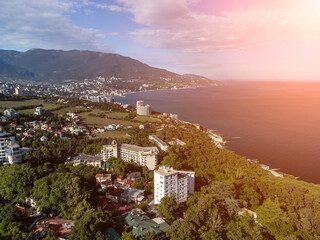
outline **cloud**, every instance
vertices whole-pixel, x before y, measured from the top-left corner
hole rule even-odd
[[[101,41],[107,36],[102,32],[89,28],[83,28],[78,26],[68,19],[67,14],[75,12],[88,3],[84,1],[54,0],[12,0],[8,1],[2,1],[0,12],[0,47],[19,49],[38,48],[79,49],[87,49],[105,51],[110,50],[106,44]]]
[[[278,41],[289,40],[296,38],[320,39],[320,4],[318,0],[279,0],[257,1],[257,3],[224,12],[218,15],[208,14],[193,10],[195,5],[207,0],[164,0],[160,1],[140,0],[117,0],[119,7],[123,7],[133,15],[133,20],[143,26],[132,32],[134,39],[144,45],[153,47],[175,49],[180,49],[186,52],[211,52],[228,49],[236,50],[251,49],[265,47]]]

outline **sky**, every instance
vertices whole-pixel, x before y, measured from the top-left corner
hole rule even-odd
[[[320,0],[314,0],[9,0],[0,0],[0,49],[9,49],[24,51],[33,48],[73,50],[74,49],[116,53],[134,58],[151,66],[163,68],[180,74],[191,73],[202,75],[217,80],[291,80],[320,81]]]

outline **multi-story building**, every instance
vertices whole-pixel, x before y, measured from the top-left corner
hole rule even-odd
[[[79,153],[81,154],[73,154],[68,157],[66,162],[64,163],[69,164],[73,164],[71,165],[76,166],[80,164],[89,165],[101,168],[103,164],[102,160],[100,156],[93,156],[85,154]]]
[[[18,85],[15,89],[14,95],[21,96],[23,96],[23,91],[21,87],[19,86]]]
[[[148,105],[144,105],[144,101],[140,100],[141,101],[137,101],[136,104],[137,114],[140,115],[150,115],[152,114],[152,110],[150,105],[146,104]]]
[[[154,171],[154,203],[159,204],[162,198],[166,196],[170,196],[174,194],[177,202],[183,202],[187,200],[188,195],[193,194],[194,192],[195,172],[183,171],[178,171],[168,167],[169,166],[163,166]]]
[[[167,151],[169,146],[168,144],[155,135],[150,135],[149,138],[150,140],[155,142],[159,148],[163,151]]]
[[[18,118],[20,116],[19,112],[17,112],[13,109],[12,108],[4,110],[4,116],[15,118]]]
[[[0,162],[3,164],[20,164],[22,160],[22,155],[20,151],[20,147],[15,141],[15,137],[8,133],[0,133]]]
[[[34,112],[35,115],[37,115],[41,116],[45,114],[45,109],[44,111],[43,107],[39,106],[38,108],[37,106]]]
[[[177,120],[178,120],[178,114],[175,114],[171,113],[170,116],[170,118]]]
[[[159,150],[155,147],[143,147],[127,144],[119,144],[118,145],[116,141],[113,141],[111,145],[103,145],[101,150],[101,154],[104,162],[111,157],[120,158],[127,162],[133,161],[143,166],[147,166],[149,170],[153,170],[156,167],[157,163]]]

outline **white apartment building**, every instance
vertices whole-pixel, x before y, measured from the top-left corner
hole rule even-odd
[[[144,105],[144,101],[140,100],[136,102],[136,107],[138,116],[139,115],[150,115],[152,114],[152,110],[150,105],[146,104],[148,105]]]
[[[150,135],[149,138],[150,140],[155,142],[159,148],[163,151],[167,151],[169,146],[168,144],[155,135]]]
[[[172,194],[176,194],[176,202],[186,202],[188,195],[195,193],[194,192],[195,172],[183,171],[178,171],[168,167],[169,166],[163,166],[154,171],[154,203],[159,204],[162,198],[166,196],[171,196]]]
[[[45,114],[45,109],[44,111],[43,107],[39,106],[40,107],[36,107],[34,113],[36,115],[37,115],[41,116]]]
[[[127,144],[119,144],[118,145],[116,141],[113,141],[111,145],[103,145],[101,150],[101,154],[104,162],[111,157],[120,158],[127,162],[134,161],[134,162],[143,166],[147,166],[149,170],[153,170],[156,166],[157,165],[158,157],[159,150],[155,147],[143,147]]]
[[[4,116],[15,118],[18,118],[20,116],[19,112],[17,112],[13,109],[12,108],[4,110]]]
[[[20,151],[20,147],[15,141],[15,137],[10,134],[6,133],[0,133],[0,162],[3,164],[20,164],[22,160],[22,156]]]

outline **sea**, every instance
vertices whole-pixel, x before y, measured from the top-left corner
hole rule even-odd
[[[265,82],[225,81],[221,86],[203,87],[189,89],[149,91],[129,94],[125,97],[116,97],[116,101],[133,105],[138,100],[144,100],[146,104],[150,104],[155,111],[178,114],[179,119],[199,124],[216,131],[228,141],[226,148],[248,158],[257,160],[273,169],[279,169],[279,171],[293,175],[299,179],[314,183],[320,183],[320,82]]]

